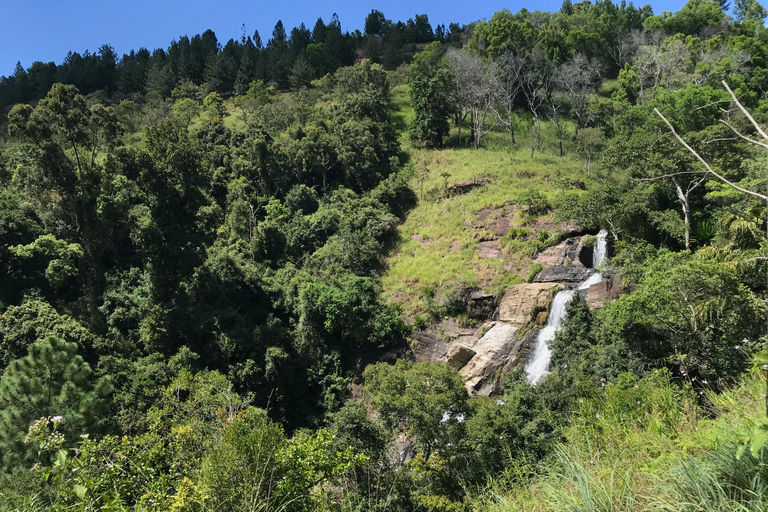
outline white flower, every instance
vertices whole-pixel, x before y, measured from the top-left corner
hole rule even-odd
[[[54,415],[51,419],[51,421],[55,423],[59,422],[63,420],[63,417],[59,415],[55,416]]]

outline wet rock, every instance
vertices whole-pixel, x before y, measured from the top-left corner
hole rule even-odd
[[[603,307],[605,300],[614,300],[618,299],[620,295],[628,292],[624,288],[620,279],[616,282],[612,279],[608,279],[595,284],[589,287],[586,291],[586,301],[590,309],[594,310]]]
[[[501,300],[499,307],[499,320],[510,324],[518,328],[524,326],[534,319],[537,313],[546,309],[547,304],[551,297],[552,284],[536,283],[523,283],[507,289]]]
[[[583,281],[596,271],[592,269],[579,266],[557,266],[543,269],[534,280],[535,283],[553,283],[557,282],[570,283],[575,283]]]

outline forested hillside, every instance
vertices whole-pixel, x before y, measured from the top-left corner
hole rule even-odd
[[[168,510],[513,511],[768,510],[767,332],[768,40],[765,8],[754,0],[691,0],[677,13],[654,14],[652,6],[566,0],[558,13],[526,10],[432,28],[426,15],[395,23],[374,9],[365,21],[365,33],[343,33],[338,18],[287,32],[280,21],[265,46],[257,33],[220,44],[212,31],[173,41],[167,50],[138,50],[119,58],[108,44],[94,54],[69,53],[61,64],[36,62],[0,83],[0,510]],[[550,343],[549,370],[533,380],[526,368],[561,289],[573,295]],[[491,350],[483,344],[501,332],[502,343]]]

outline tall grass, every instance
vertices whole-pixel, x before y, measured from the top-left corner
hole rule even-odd
[[[756,373],[745,375],[738,385],[721,393],[707,392],[704,399],[672,382],[667,374],[658,373],[637,382],[612,383],[590,400],[584,400],[564,434],[566,439],[543,465],[543,472],[523,485],[490,486],[474,501],[477,512],[504,512],[518,510],[545,511],[613,511],[749,512],[768,511],[768,448],[763,448],[754,458],[748,451],[740,458],[736,458],[736,442],[764,413],[765,377]],[[638,401],[642,407],[631,410]]]

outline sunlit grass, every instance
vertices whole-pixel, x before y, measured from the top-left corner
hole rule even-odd
[[[516,202],[522,192],[535,190],[553,200],[563,189],[563,183],[575,179],[585,180],[585,163],[566,140],[566,157],[560,157],[554,130],[548,123],[542,123],[542,151],[531,156],[531,135],[527,129],[518,128],[516,145],[512,146],[507,133],[496,131],[486,136],[483,147],[476,150],[469,147],[437,149],[416,148],[408,139],[407,133],[401,133],[401,140],[414,168],[410,183],[420,201],[400,227],[400,246],[388,257],[383,282],[386,296],[391,302],[400,304],[407,317],[423,313],[422,290],[444,286],[457,281],[469,283],[488,292],[497,291],[526,277],[531,261],[526,255],[511,255],[506,269],[501,261],[481,257],[478,250],[483,233],[471,227],[478,222],[477,212],[487,208],[498,208]],[[393,114],[406,124],[412,120],[413,113],[407,105],[407,89],[401,86],[394,89],[393,100],[398,110]],[[477,187],[463,194],[450,194],[450,184],[460,180],[476,180],[487,179],[489,184]],[[448,143],[457,144],[457,131],[453,128]],[[465,143],[470,129],[463,127],[462,139]],[[515,225],[520,226],[519,216],[515,214]]]

